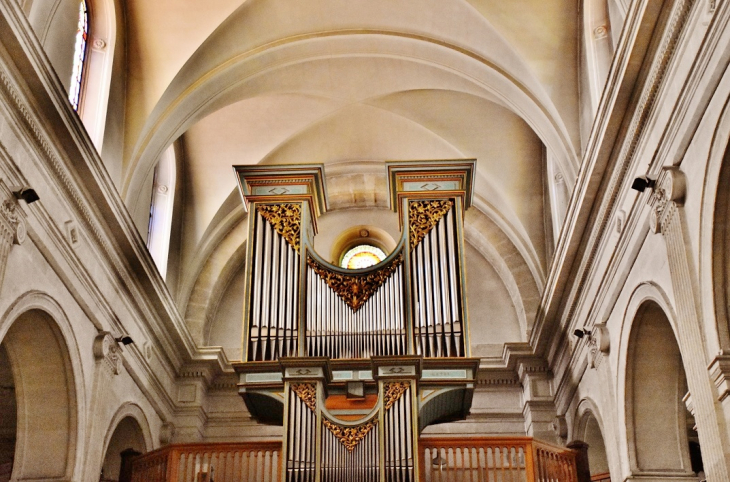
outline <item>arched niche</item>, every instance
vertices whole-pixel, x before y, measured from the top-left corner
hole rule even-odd
[[[626,420],[630,462],[633,475],[648,475],[681,479],[693,476],[687,433],[687,410],[683,400],[687,392],[687,384],[680,351],[669,319],[661,307],[654,301],[646,300],[639,306],[632,324],[627,353],[626,371]]]
[[[577,438],[588,445],[588,457],[591,476],[609,473],[609,465],[603,433],[598,419],[591,409],[586,409],[580,417],[577,433]]]
[[[128,414],[118,422],[108,441],[100,473],[100,480],[107,482],[122,480],[120,477],[123,464],[122,462],[124,453],[136,453],[141,454],[147,452],[148,448],[143,430],[136,418]]]
[[[69,480],[73,474],[76,451],[77,416],[74,378],[67,346],[54,319],[45,310],[31,309],[20,314],[12,323],[2,340],[1,348],[6,352],[11,370],[17,410],[17,426],[12,473],[12,480],[38,480],[57,479]]]

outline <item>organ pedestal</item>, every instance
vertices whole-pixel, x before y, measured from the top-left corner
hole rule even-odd
[[[234,365],[239,376],[239,390],[252,416],[263,423],[284,424],[282,479],[289,481],[391,480],[418,481],[418,435],[428,424],[465,417],[469,410],[479,360],[469,358],[469,328],[465,297],[463,217],[471,202],[475,161],[469,160],[386,163],[392,208],[399,216],[402,234],[395,249],[379,264],[362,270],[349,270],[330,264],[312,249],[319,216],[328,210],[323,165],[234,167],[249,216],[244,298],[243,361]]]

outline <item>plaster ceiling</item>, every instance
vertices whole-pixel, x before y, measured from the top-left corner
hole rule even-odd
[[[579,143],[576,21],[578,17],[578,0],[556,0],[548,4],[535,0],[424,0],[418,5],[390,0],[290,2],[282,0],[217,0],[189,2],[130,0],[127,4],[129,70],[124,151],[125,177],[121,190],[133,212],[146,212],[135,208],[141,183],[148,182],[153,165],[170,143],[179,139],[184,200],[180,259],[188,292],[192,291],[210,248],[215,250],[211,232],[223,236],[241,220],[231,164],[324,163],[336,210],[367,206],[383,210],[387,188],[382,161],[396,159],[477,158],[477,205],[504,234],[503,238],[526,260],[538,286],[548,263],[544,197],[544,168],[546,152],[552,153],[569,182],[575,178]],[[509,252],[498,245],[493,252]]]

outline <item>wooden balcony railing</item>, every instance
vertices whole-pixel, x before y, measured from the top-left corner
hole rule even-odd
[[[421,439],[419,443],[420,448],[421,480],[425,482],[457,481],[480,482],[484,481],[535,482],[577,482],[575,454],[572,450],[552,446],[526,437],[514,438],[468,438],[431,438]]]
[[[503,438],[489,437],[424,438],[419,441],[421,481],[426,482],[577,482],[574,451],[536,441],[528,437]],[[281,442],[255,442],[247,443],[172,445],[134,458],[131,482],[236,482],[240,481],[263,482],[279,482],[281,478]]]
[[[139,456],[133,461],[132,482],[207,482],[211,481],[220,482],[230,481],[277,482],[281,481],[281,442],[252,442],[250,443],[221,443],[173,445]]]

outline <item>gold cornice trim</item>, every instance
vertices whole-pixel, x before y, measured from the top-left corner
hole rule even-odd
[[[332,271],[320,265],[311,257],[307,257],[307,263],[344,302],[355,312],[359,310],[365,303],[393,273],[402,262],[403,258],[403,254],[398,254],[391,263],[378,270],[361,275],[348,275]]]
[[[296,203],[284,203],[280,204],[261,204],[257,205],[257,212],[272,225],[278,234],[279,234],[298,252],[300,247],[301,215],[301,205]]]
[[[372,419],[364,424],[354,427],[344,427],[336,424],[326,418],[322,417],[322,424],[327,428],[350,453],[352,453],[356,447],[375,426],[377,422],[376,418]]]
[[[297,383],[295,384],[291,384],[291,389],[309,409],[316,413],[316,385],[309,383]]]
[[[384,402],[384,410],[386,411],[390,409],[401,397],[410,387],[410,383],[406,381],[402,381],[400,382],[392,382],[384,384],[384,394],[383,398]]]
[[[441,219],[453,206],[453,201],[446,199],[441,200],[409,201],[409,229],[410,249],[414,249],[438,223]]]

